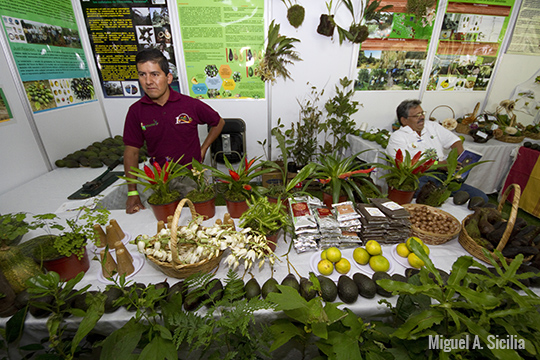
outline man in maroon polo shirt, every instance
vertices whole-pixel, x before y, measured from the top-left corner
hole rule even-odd
[[[124,166],[127,177],[135,177],[127,172],[130,168],[138,166],[139,150],[146,140],[149,156],[163,166],[167,159],[178,160],[183,155],[180,164],[190,163],[193,158],[202,162],[210,145],[219,135],[224,125],[224,121],[216,111],[202,101],[180,94],[169,87],[173,77],[169,71],[167,59],[158,49],[146,49],[136,54],[136,64],[140,83],[145,95],[130,107],[125,122],[123,139],[125,144],[124,159]],[[136,184],[129,184],[126,208],[126,213],[134,213],[144,208],[140,198],[136,191]],[[210,131],[201,146],[197,127],[204,124],[211,125]]]

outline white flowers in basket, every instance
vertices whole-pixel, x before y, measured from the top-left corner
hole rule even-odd
[[[267,260],[273,265],[277,257],[268,246],[266,236],[247,228],[237,231],[229,225],[214,224],[211,228],[201,226],[202,218],[197,217],[186,226],[179,227],[177,232],[178,258],[176,263],[183,264],[195,264],[204,260],[219,256],[220,252],[229,249],[230,253],[225,260],[227,265],[235,270],[243,262],[246,270],[250,269],[257,260],[260,269]],[[173,256],[170,246],[170,229],[164,228],[157,234],[151,237],[147,235],[139,235],[136,239],[138,251],[146,255],[152,256],[160,261],[173,263]],[[193,246],[179,246],[187,243]]]

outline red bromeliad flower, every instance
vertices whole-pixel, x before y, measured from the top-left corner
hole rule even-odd
[[[351,171],[346,173],[344,173],[338,176],[341,179],[348,179],[351,175],[361,173],[369,173],[375,169],[375,167],[372,167],[372,168],[360,170]]]
[[[422,152],[420,151],[418,151],[414,156],[412,159],[411,164],[412,166],[416,165],[416,164],[420,159],[422,155]]]
[[[245,158],[245,171],[247,172],[252,165],[255,161],[255,158],[254,158],[250,161],[248,162],[247,158]]]
[[[419,173],[421,174],[428,170],[434,163],[436,161],[432,158],[428,160],[423,164],[412,171],[413,174],[417,174]]]
[[[166,183],[170,172],[169,166],[169,162],[168,160],[165,164],[164,169],[165,170],[164,177],[163,181]],[[159,166],[159,164],[156,165]]]
[[[151,178],[151,179],[155,179],[155,175],[153,171],[146,165],[144,165],[144,170],[147,176]],[[148,181],[152,184],[156,184],[156,182],[154,181]]]
[[[331,180],[331,178],[326,178],[328,179],[316,179],[314,180],[324,185],[328,184]]]
[[[399,169],[400,165],[403,161],[403,153],[401,149],[398,149],[396,153],[395,160],[395,164],[398,169]]]
[[[252,190],[252,186],[248,184],[244,184],[243,187],[245,190],[250,191]]]
[[[235,181],[239,181],[240,179],[240,178],[239,174],[232,170],[229,170],[229,173],[233,180]]]

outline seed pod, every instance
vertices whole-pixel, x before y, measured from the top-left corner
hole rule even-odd
[[[119,239],[123,239],[125,237],[125,233],[124,232],[119,225],[115,219],[111,219],[109,223],[112,225],[117,232],[119,237]]]
[[[107,237],[105,232],[101,226],[100,224],[94,224],[93,226],[96,234],[96,245],[98,248],[102,248],[106,246],[107,244]]]
[[[132,256],[125,246],[122,241],[118,241],[114,244],[114,248],[117,252],[121,249],[125,250],[126,253],[129,257],[131,261],[132,262],[133,262],[133,258]]]
[[[116,251],[117,263],[118,272],[120,275],[124,274],[127,276],[133,273],[134,271],[134,267],[132,262],[128,254],[124,249],[119,249],[121,250]]]
[[[105,278],[108,278],[112,276],[115,271],[117,271],[117,264],[109,251],[101,250],[100,254],[102,270],[102,273]]]

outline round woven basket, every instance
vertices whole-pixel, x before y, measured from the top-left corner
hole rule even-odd
[[[445,243],[454,238],[459,234],[461,229],[461,225],[459,221],[452,215],[442,210],[428,205],[418,204],[403,204],[402,206],[409,211],[409,210],[413,210],[418,208],[425,207],[432,213],[445,216],[450,218],[454,225],[454,230],[449,233],[445,234],[440,234],[423,230],[411,224],[411,229],[412,235],[417,237],[421,239],[425,244],[432,245],[440,245]]]
[[[464,124],[460,123],[459,122],[455,130],[455,131],[459,133],[468,135],[469,134],[471,130],[469,126],[469,125]]]
[[[526,133],[525,136],[527,138],[535,139],[536,140],[540,140],[540,133]]]
[[[524,140],[525,136],[514,136],[505,134],[501,135],[503,136],[495,137],[495,139],[502,142],[511,143],[520,143]]]
[[[219,255],[210,259],[206,259],[200,262],[192,264],[182,264],[178,262],[178,255],[194,246],[193,244],[177,244],[178,222],[184,205],[187,203],[191,212],[192,217],[197,216],[197,213],[193,204],[189,199],[186,198],[181,200],[174,213],[171,225],[171,235],[169,244],[172,254],[173,263],[161,261],[150,255],[146,255],[163,273],[171,277],[182,279],[198,272],[207,273],[218,267],[222,257],[223,251],[220,252]]]
[[[500,212],[511,190],[514,189],[514,194],[511,211],[507,223],[505,231],[496,249],[496,250],[501,251],[504,249],[511,234],[516,220],[521,192],[521,187],[517,184],[512,184],[507,187],[500,200],[497,210]],[[473,256],[489,264],[490,262],[489,258],[485,256],[483,250],[484,250],[491,254],[499,264],[499,259],[493,253],[476,243],[468,234],[465,225],[472,216],[472,214],[464,219],[462,223],[462,229],[459,235],[459,243]],[[514,260],[506,257],[505,260],[509,263]],[[523,260],[528,261],[533,258],[531,256]]]

